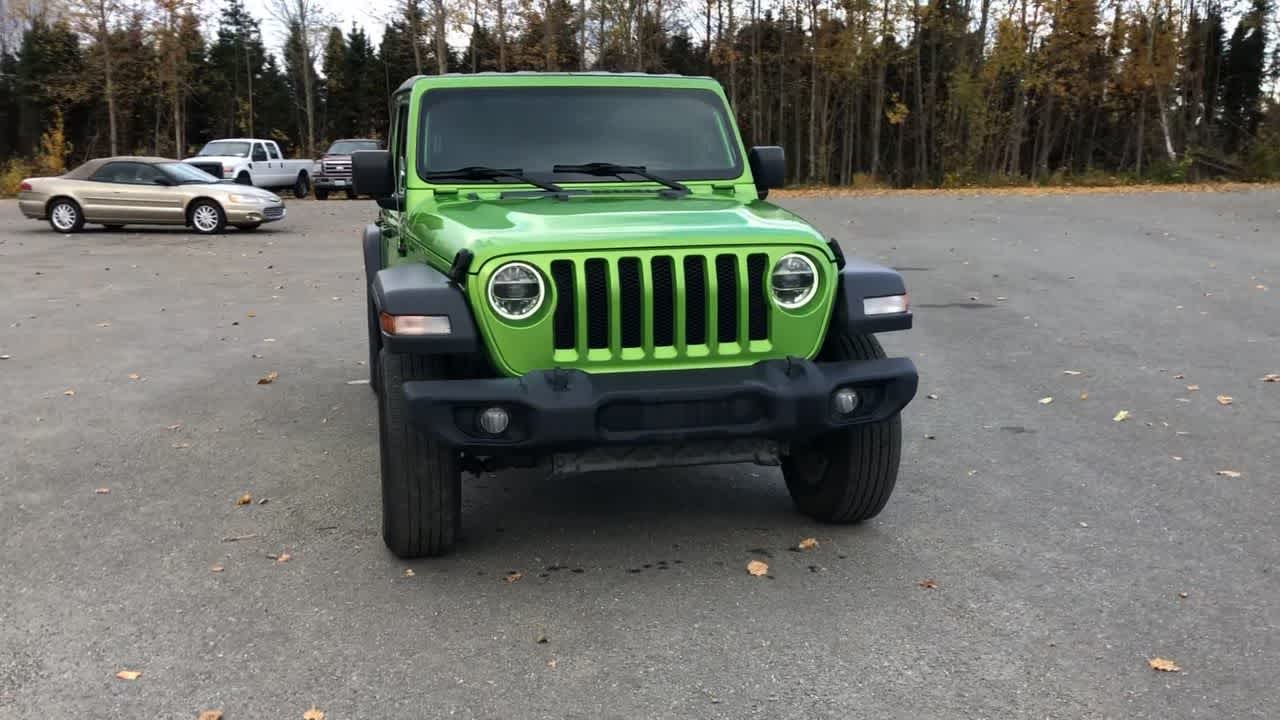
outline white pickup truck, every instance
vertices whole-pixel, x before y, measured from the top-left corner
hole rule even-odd
[[[196,156],[187,158],[182,161],[217,177],[248,185],[270,189],[291,188],[296,197],[303,198],[310,193],[315,172],[315,161],[305,159],[285,159],[275,141],[250,138],[231,138],[209,141]]]

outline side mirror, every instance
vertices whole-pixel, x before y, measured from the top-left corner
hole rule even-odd
[[[361,150],[353,153],[351,157],[352,167],[352,190],[358,195],[367,195],[378,199],[393,196],[396,189],[391,152],[384,150]]]
[[[748,153],[749,166],[758,192],[761,199],[767,199],[769,189],[784,187],[786,167],[784,148],[777,146],[758,146],[750,149]]]

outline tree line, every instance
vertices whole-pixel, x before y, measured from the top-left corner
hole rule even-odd
[[[1280,177],[1279,21],[1270,0],[705,0],[399,0],[376,40],[359,27],[336,27],[318,0],[268,0],[270,18],[254,18],[239,0],[223,0],[216,18],[201,18],[194,0],[55,0],[18,16],[0,1],[0,161],[9,159],[9,176],[108,154],[186,155],[211,138],[242,135],[272,137],[292,153],[312,157],[332,138],[381,136],[386,130],[389,95],[415,73],[598,70],[712,75],[723,83],[748,144],[784,144],[792,182],[913,186],[1004,183]],[[263,20],[284,28],[284,42],[272,51],[264,40]]]

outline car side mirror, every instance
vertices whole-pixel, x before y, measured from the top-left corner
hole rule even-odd
[[[384,150],[361,150],[353,153],[351,157],[352,169],[352,189],[355,194],[372,196],[376,199],[388,198],[395,194],[396,187],[391,152]]]
[[[749,165],[760,199],[767,199],[769,189],[782,188],[785,183],[786,166],[784,149],[779,146],[760,146],[751,148],[748,154]]]

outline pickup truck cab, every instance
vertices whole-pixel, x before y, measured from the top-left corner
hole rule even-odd
[[[290,188],[296,197],[303,198],[309,194],[315,167],[314,161],[302,159],[285,159],[275,141],[250,138],[231,138],[210,141],[194,156],[183,160],[188,163],[216,177],[246,185],[270,189]]]
[[[325,201],[331,192],[344,191],[350,200],[357,197],[351,182],[351,156],[354,152],[366,150],[377,150],[381,148],[381,142],[375,139],[341,139],[332,143],[317,163],[314,187],[316,199]]]
[[[371,384],[378,396],[384,543],[399,557],[439,555],[454,547],[462,519],[463,474],[542,466],[554,475],[632,468],[731,463],[777,466],[797,509],[823,522],[854,523],[873,517],[883,509],[897,480],[901,446],[900,412],[917,392],[917,372],[910,359],[887,357],[875,334],[912,325],[903,278],[894,270],[854,260],[798,215],[765,200],[784,180],[782,147],[744,148],[723,90],[712,78],[626,74],[522,74],[429,75],[409,79],[394,94],[389,150],[353,154],[355,189],[378,200],[381,216],[363,233]]]

